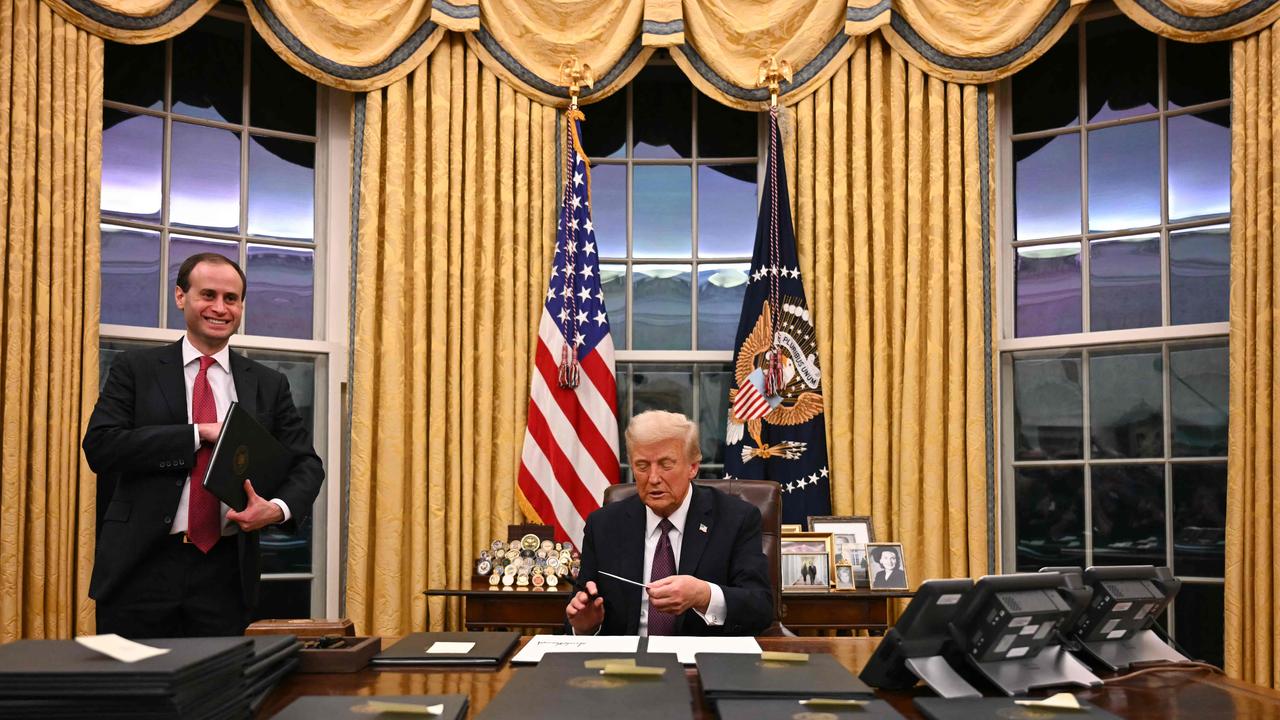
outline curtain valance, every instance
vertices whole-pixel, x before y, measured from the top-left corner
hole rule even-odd
[[[581,94],[584,104],[607,96],[631,80],[655,49],[666,48],[698,89],[722,103],[743,109],[760,109],[768,102],[768,91],[759,86],[759,65],[773,56],[788,63],[794,75],[782,87],[783,103],[796,103],[828,79],[864,35],[879,31],[896,51],[926,73],[952,82],[985,83],[1007,77],[1036,59],[1063,34],[1090,0],[526,0],[517,4],[500,0],[244,0],[253,26],[290,65],[321,83],[357,92],[382,88],[418,68],[446,31],[461,32],[480,61],[522,93],[547,105],[566,105],[569,92],[560,67],[570,58],[590,66],[597,82]],[[1121,11],[1151,31],[1179,41],[1204,42],[1243,37],[1271,24],[1280,14],[1280,0],[1114,0]],[[129,43],[153,42],[176,35],[202,17],[218,0],[45,0],[55,11],[82,28],[106,38]]]

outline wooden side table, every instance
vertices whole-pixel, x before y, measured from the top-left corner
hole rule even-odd
[[[818,631],[827,630],[847,631],[865,630],[879,635],[889,628],[887,602],[895,598],[911,598],[915,594],[910,591],[881,591],[863,590],[834,592],[836,591],[818,591],[781,592],[782,612],[781,622],[791,631]]]

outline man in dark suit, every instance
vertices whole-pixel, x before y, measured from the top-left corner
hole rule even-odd
[[[324,478],[323,469],[282,374],[229,350],[226,344],[239,325],[246,288],[244,273],[235,262],[206,252],[189,258],[179,269],[174,301],[186,320],[187,334],[175,344],[123,353],[114,360],[82,443],[90,468],[115,488],[100,523],[89,595],[97,601],[97,631],[139,637],[241,635],[257,602],[260,568],[258,530],[274,523],[294,531],[308,514]],[[230,510],[200,484],[231,400],[250,412],[294,455],[290,469],[271,499],[260,498],[247,480],[248,506],[241,512]]]
[[[701,459],[696,425],[682,415],[652,410],[633,417],[625,435],[638,495],[593,511],[585,523],[578,591],[565,609],[568,623],[576,634],[637,635],[758,635],[773,622],[773,604],[761,535],[761,514],[754,505],[714,489],[693,484]],[[602,571],[646,584],[644,589],[604,575]]]
[[[906,587],[906,579],[903,571],[899,566],[899,558],[892,549],[886,548],[878,552],[877,563],[880,568],[874,578],[874,585],[878,588],[891,588]]]

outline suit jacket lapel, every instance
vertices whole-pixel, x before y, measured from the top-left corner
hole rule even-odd
[[[685,521],[681,544],[681,551],[678,574],[696,576],[696,570],[707,541],[709,532],[712,528],[712,505],[708,496],[695,485],[691,484],[690,490],[693,494]],[[685,621],[692,611],[681,614],[676,620],[675,634],[682,635]],[[703,531],[704,526],[708,531]]]
[[[644,578],[645,507],[639,496],[628,499],[629,507],[625,521],[626,525],[621,535],[623,541],[619,551],[619,557],[624,561],[619,573],[624,577],[640,580]],[[643,589],[628,585],[625,597],[627,601],[624,611],[628,620],[625,634],[632,635],[638,634],[641,603],[648,601]]]
[[[233,378],[237,395],[237,403],[252,416],[256,416],[256,395],[258,380],[249,361],[241,355],[231,350],[229,354]]]
[[[186,389],[182,356],[181,340],[168,346],[160,356],[157,368],[156,378],[175,424],[189,423],[189,413],[187,408]]]

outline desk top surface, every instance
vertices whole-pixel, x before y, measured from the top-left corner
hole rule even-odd
[[[1177,671],[1161,670],[1113,681],[1100,688],[1074,691],[1078,696],[1121,717],[1136,720],[1179,718],[1280,718],[1280,692],[1231,680],[1204,670]],[[505,663],[500,669],[431,668],[395,669],[367,669],[351,674],[294,674],[284,680],[267,699],[257,717],[269,718],[298,697],[306,695],[402,695],[463,693],[469,696],[472,717],[486,706],[517,670]],[[852,672],[859,672],[871,656],[880,638],[759,638],[762,649],[821,653],[829,653]],[[888,701],[907,718],[922,718],[911,703],[914,696],[930,694],[919,688],[910,692],[878,692],[878,696]],[[696,673],[691,670],[687,673],[695,700],[695,716],[702,718],[715,717],[703,703]]]
[[[429,596],[495,597],[510,597],[517,601],[533,598],[555,597],[567,599],[571,591],[569,585],[560,586],[554,589],[543,587],[493,587],[486,581],[474,578],[468,587],[431,588],[423,592]],[[914,592],[907,590],[879,590],[859,589],[854,591],[821,590],[783,591],[782,596],[784,600],[791,598],[881,599],[894,598],[909,598],[914,596]]]

